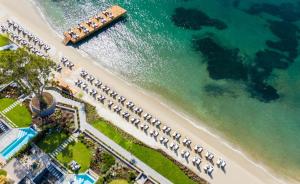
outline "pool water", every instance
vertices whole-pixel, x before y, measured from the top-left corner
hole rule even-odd
[[[96,183],[95,179],[88,174],[86,173],[82,174],[79,174],[75,175],[74,181],[69,183],[73,184],[92,184]]]
[[[19,134],[17,140],[16,138],[13,142],[0,152],[0,154],[3,158],[8,159],[11,157],[18,151],[26,144],[28,143],[30,139],[37,135],[37,132],[31,128],[20,128]]]

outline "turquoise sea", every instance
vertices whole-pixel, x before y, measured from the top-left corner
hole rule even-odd
[[[300,62],[299,51],[300,21],[300,1],[292,0],[249,0],[245,1],[235,0],[130,0],[35,0],[53,27],[59,34],[71,27],[73,22],[79,22],[114,4],[119,4],[128,10],[128,16],[114,25],[83,43],[76,46],[87,53],[103,66],[135,84],[162,97],[171,103],[176,105],[186,113],[205,122],[207,127],[218,132],[250,155],[259,162],[263,162],[275,171],[294,178],[300,181]]]

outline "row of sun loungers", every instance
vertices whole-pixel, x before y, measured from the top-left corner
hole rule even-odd
[[[114,105],[113,101],[108,100],[108,107],[118,114],[123,110],[119,105]],[[154,118],[149,114],[145,113],[143,117],[145,121],[149,122],[154,125],[160,121]],[[172,142],[169,146],[170,150],[177,152],[179,148],[178,144]],[[200,155],[203,150],[203,147],[199,145],[195,145],[194,149],[195,153]],[[192,160],[193,165],[199,167],[201,160],[199,157],[194,157]],[[137,118],[132,117],[130,120],[131,123],[138,127],[141,121]],[[162,136],[159,140],[161,144],[167,146],[169,139]],[[181,154],[183,158],[188,159],[190,155],[190,151],[182,150]],[[186,147],[190,147],[192,141],[186,137],[182,142]],[[208,151],[205,155],[206,159],[210,161],[214,158],[214,154]],[[159,132],[155,130],[150,130],[150,136],[156,138],[159,136]],[[172,135],[173,139],[180,140],[181,134],[175,131]],[[128,121],[130,116],[129,112],[121,112],[122,117]],[[122,96],[118,96],[117,101],[123,105],[126,100],[126,98]],[[170,134],[171,128],[167,126],[163,126],[162,131],[167,134]],[[226,164],[224,160],[218,159],[217,165],[224,168]],[[204,167],[204,171],[206,168],[208,174],[211,174],[213,171],[213,167],[209,165]],[[130,101],[126,103],[126,107],[130,110],[135,106],[134,103]],[[148,131],[149,127],[146,123],[139,126],[141,130]],[[90,96],[94,96],[98,93],[94,89],[90,91]],[[97,79],[94,86],[100,86],[103,84]],[[89,76],[87,80],[91,81],[95,81],[95,77]],[[82,77],[89,75],[83,71],[81,73]],[[80,86],[83,82],[79,80],[75,83]],[[104,102],[105,97],[102,95],[98,97]],[[112,91],[109,93],[111,97],[117,92]],[[107,86],[105,86],[101,89],[107,89],[107,93],[109,91]]]
[[[214,167],[212,165],[208,164],[207,163],[204,167],[204,171],[208,174],[211,175],[214,169]]]
[[[194,149],[195,153],[200,154],[201,154],[202,150],[203,152],[203,147],[199,145],[195,145]]]
[[[214,154],[208,151],[207,151],[205,155],[206,159],[212,161],[214,157]]]
[[[145,113],[144,117],[143,115],[145,121],[152,123],[151,124],[155,125],[160,121],[154,118],[149,114]],[[122,109],[120,106],[116,105],[111,101],[108,101],[108,107],[113,109],[113,111],[119,114],[120,113]],[[192,160],[193,165],[199,167],[201,160],[199,157],[194,157]],[[165,137],[161,136],[159,140],[161,144],[167,146],[169,139]],[[176,152],[179,148],[178,144],[172,142],[169,146],[170,149]],[[138,126],[141,121],[137,118],[131,117],[130,122],[136,126]],[[194,149],[195,153],[199,154],[203,151],[203,147],[199,145],[195,145]],[[182,150],[181,154],[183,158],[188,159],[190,155],[190,151]],[[181,142],[187,147],[191,147],[190,146],[192,142],[190,139],[186,138]],[[214,158],[214,154],[208,151],[207,150],[206,156],[205,154],[206,159],[210,161]],[[213,167],[210,165],[206,165],[204,168],[209,175],[213,172]],[[159,132],[155,130],[151,130],[149,135],[155,138],[159,137]],[[134,103],[130,101],[126,103],[126,107],[130,110],[134,108]],[[163,132],[167,134],[170,133],[171,129],[170,127],[166,126],[165,125],[162,129]],[[127,112],[122,112],[122,117],[127,120],[129,120],[130,114]],[[224,160],[219,159],[217,163],[221,167],[225,167],[226,164]],[[150,127],[146,124],[141,124],[143,125],[140,125],[141,130],[147,131]],[[177,140],[181,137],[180,133],[174,132],[172,135],[173,138]],[[126,101],[125,97],[119,97],[118,100],[119,103],[124,102]],[[95,90],[91,90],[90,96],[91,95],[93,96],[97,94]],[[109,93],[112,98],[112,95],[117,92],[112,91]],[[87,76],[87,72],[82,72],[83,76]],[[92,80],[93,82],[94,78],[90,76],[88,80]],[[107,85],[103,88],[108,89]],[[99,79],[98,81],[96,85],[100,83]],[[101,98],[103,99],[106,97],[102,96]]]
[[[181,156],[187,159],[189,158],[190,154],[190,152],[185,150],[182,150],[181,152]]]
[[[191,140],[186,137],[185,139],[184,137],[184,140],[182,142],[184,146],[189,147],[190,147],[191,143],[192,143]]]
[[[181,134],[175,131],[172,135],[173,139],[176,139],[178,142],[181,136]]]
[[[41,57],[46,57],[44,58],[49,57],[45,54],[43,54],[41,50],[37,48],[35,48],[32,44],[31,46],[30,42],[22,38],[21,36],[17,35],[14,33],[10,31],[6,33],[13,39],[11,40],[13,40],[20,45],[25,48],[32,53],[37,55]]]
[[[169,139],[164,137],[161,137],[160,140],[161,143],[165,145],[169,142]]]
[[[179,146],[181,135],[179,132],[175,131],[171,134],[172,129],[165,125],[160,129],[161,122],[150,114],[149,113],[145,113],[142,115],[143,110],[130,101],[126,102],[127,99],[123,96],[119,96],[116,92],[112,90],[107,86],[102,84],[102,82],[91,75],[89,75],[86,71],[82,70],[80,73],[81,77],[89,82],[96,87],[104,92],[110,97],[116,100],[116,104],[113,100],[107,100],[107,107],[122,116],[126,120],[130,122],[137,127],[146,132],[150,128],[149,125],[152,125],[155,129],[149,130],[149,135],[155,139],[159,139],[159,142],[167,147],[171,150],[175,152],[179,150],[180,146]],[[189,138],[185,137],[182,141],[183,145],[189,149],[194,151],[195,155],[192,160],[193,165],[199,167],[202,160],[196,155],[199,155],[200,156],[204,149],[201,145],[195,145],[193,149],[191,147],[192,142]],[[214,154],[208,151],[207,150],[205,157],[208,161],[213,162]],[[168,136],[170,136],[177,142],[171,142],[168,146],[169,140],[167,137],[163,136],[159,137],[159,131],[161,131]],[[182,150],[181,154],[183,158],[188,159],[191,153],[190,151],[186,150]],[[74,83],[78,86],[82,88],[87,88],[87,84],[80,80],[78,80]],[[206,168],[206,172],[211,174],[213,172],[213,168],[211,165],[207,165],[204,167],[204,171]],[[139,116],[141,116],[145,123],[140,125],[141,121],[139,118],[134,117],[129,113],[130,111],[133,112]],[[221,168],[226,166],[225,160],[219,159],[217,163]],[[104,100],[107,98],[101,94],[96,98],[104,104]],[[90,95],[94,97],[98,94],[95,89],[90,90]],[[129,110],[129,112],[125,110],[121,113],[122,109],[121,106],[123,106]]]
[[[30,51],[42,57],[49,57],[45,54],[42,53],[45,52],[47,53],[51,48],[50,46],[46,44],[40,39],[36,36],[35,36],[31,33],[23,28],[22,26],[15,22],[11,20],[7,20],[7,27],[2,25],[1,27],[1,31],[4,32],[5,32],[13,39],[17,41],[20,45],[25,47]]]
[[[171,132],[171,128],[167,126],[164,126],[162,129],[163,132],[167,134],[169,134]]]
[[[198,166],[199,166],[202,160],[200,160],[202,159],[196,156],[194,157],[193,157],[192,161],[193,165]]]
[[[62,57],[61,60],[62,65],[66,67],[67,67],[72,70],[72,69],[74,66],[74,64],[65,57]]]
[[[179,145],[177,143],[173,143],[173,141],[169,146],[170,149],[175,151],[175,152],[179,149]]]

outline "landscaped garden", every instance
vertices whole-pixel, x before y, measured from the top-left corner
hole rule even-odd
[[[73,142],[66,147],[62,152],[58,154],[56,158],[60,162],[66,167],[68,168],[68,164],[72,161],[74,160],[75,161],[81,166],[78,172],[80,173],[85,171],[90,168],[90,164],[92,159],[92,150],[88,148],[85,144],[80,141],[76,142]]]
[[[43,150],[44,152],[49,153],[53,152],[62,142],[68,138],[68,136],[65,132],[61,131],[58,131],[54,129],[53,129],[49,131],[42,139],[37,142],[37,146]]]
[[[168,158],[159,151],[146,146],[133,137],[124,132],[113,125],[109,122],[104,120],[100,117],[97,114],[95,107],[89,104],[85,104],[87,116],[87,121],[98,130],[111,139],[128,151],[144,162],[162,175],[164,176],[172,182],[176,184],[195,184],[196,182],[187,176],[185,172],[174,162]],[[205,183],[207,182],[198,177],[196,178],[199,183]]]
[[[191,184],[195,182],[188,177],[176,164],[167,158],[162,154],[160,152],[137,143],[132,139],[128,137],[124,136],[120,130],[114,127],[108,122],[99,120],[91,124],[97,129],[110,138],[137,157],[144,162],[174,183],[183,184]]]
[[[14,84],[12,84],[8,86],[4,89],[1,91],[0,95],[0,99],[5,98],[16,99],[23,94],[27,94],[26,90],[25,90],[22,88],[21,88],[17,85],[13,83]],[[1,59],[1,55],[0,57]]]

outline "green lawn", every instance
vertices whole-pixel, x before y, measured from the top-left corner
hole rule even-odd
[[[16,100],[8,98],[4,98],[0,99],[0,111],[2,111],[9,106],[15,102]]]
[[[194,184],[195,182],[190,179],[179,167],[170,160],[164,156],[159,152],[150,148],[137,144],[128,139],[124,138],[118,130],[108,123],[103,121],[97,121],[91,125],[95,126],[94,127],[113,140],[121,146],[130,152],[144,162],[150,166],[155,170],[167,178],[172,182],[176,184]]]
[[[108,184],[127,184],[129,183],[125,180],[121,179],[117,179],[112,181]]]
[[[0,34],[0,47],[7,45],[9,43],[9,39],[5,36]]]
[[[62,142],[68,138],[68,135],[63,132],[51,131],[53,132],[45,136],[42,140],[37,143],[37,146],[43,150],[44,152],[49,153],[53,152]]]
[[[66,167],[68,167],[68,163],[69,163],[73,160],[74,160],[79,164],[81,165],[79,172],[85,172],[88,168],[89,170],[91,160],[92,158],[92,151],[85,145],[82,142],[78,141],[79,142],[74,142],[68,145],[62,152],[58,154],[56,158],[60,162]]]
[[[20,104],[19,104],[11,110],[5,114],[11,121],[17,125],[17,127],[27,127],[31,125],[32,119],[31,114],[27,108],[24,105]]]
[[[29,127],[32,121],[31,114],[27,108],[24,105],[20,104],[5,114],[11,121],[17,125],[17,127]],[[8,107],[16,101],[16,100],[8,98],[3,98],[1,99],[0,100],[0,111],[2,111],[6,108]]]

